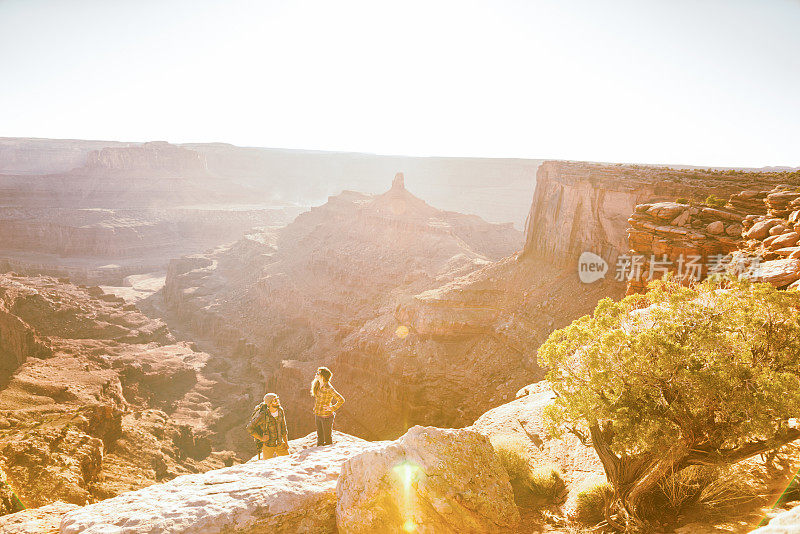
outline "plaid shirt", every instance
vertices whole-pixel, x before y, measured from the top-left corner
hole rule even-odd
[[[316,392],[315,397],[314,414],[318,416],[327,417],[333,415],[341,406],[345,400],[331,385],[321,385]],[[330,405],[334,399],[336,403],[335,406]]]
[[[273,417],[270,412],[268,407],[262,403],[259,407],[259,425],[263,432],[263,444],[270,447],[275,447],[284,442],[288,438],[284,410],[280,408],[277,418]]]

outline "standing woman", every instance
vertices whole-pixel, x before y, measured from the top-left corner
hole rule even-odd
[[[341,407],[345,400],[333,387],[330,383],[332,372],[326,367],[320,367],[317,371],[314,379],[312,383],[310,393],[315,399],[314,411],[317,430],[317,446],[328,445],[332,444],[332,427],[336,411]]]

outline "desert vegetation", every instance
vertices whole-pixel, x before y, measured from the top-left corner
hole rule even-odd
[[[495,436],[491,439],[492,445],[509,477],[516,503],[519,507],[546,506],[559,501],[563,495],[565,488],[565,484],[557,467],[550,465],[534,466],[525,450],[526,440],[518,435],[507,434]]]
[[[668,280],[651,282],[648,293],[630,296],[618,302],[604,298],[592,313],[553,333],[539,350],[540,364],[549,368],[548,378],[557,397],[546,413],[550,433],[571,432],[596,450],[614,493],[604,501],[604,517],[609,526],[621,530],[647,529],[655,495],[666,488],[674,505],[691,498],[728,500],[729,487],[714,483],[742,461],[776,450],[800,438],[794,419],[800,407],[800,294],[744,280],[716,278],[688,288]],[[585,500],[597,503],[599,498],[591,491]]]

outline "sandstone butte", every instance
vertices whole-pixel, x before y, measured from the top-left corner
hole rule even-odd
[[[8,379],[0,383],[0,431],[3,437],[2,466],[12,481],[23,480],[19,494],[40,505],[57,499],[99,503],[67,513],[69,506],[55,505],[52,514],[24,512],[42,525],[56,515],[61,528],[99,506],[135,497],[126,491],[183,475],[209,481],[221,471],[207,471],[235,462],[231,448],[242,456],[248,445],[241,431],[241,405],[252,407],[266,383],[272,390],[294,383],[300,393],[282,392],[283,401],[307,413],[309,398],[301,396],[316,365],[327,363],[336,370],[334,381],[349,401],[336,427],[369,438],[397,438],[412,424],[473,426],[471,431],[491,436],[500,433],[525,434],[532,456],[561,467],[570,485],[598,474],[594,453],[574,443],[553,441],[543,434],[540,414],[550,395],[542,385],[522,390],[526,395],[509,403],[516,389],[543,376],[535,363],[535,350],[551,331],[590,311],[600,297],[621,297],[627,287],[610,277],[590,285],[578,282],[575,261],[582,250],[593,250],[609,259],[629,251],[628,220],[636,212],[659,220],[674,212],[682,237],[701,227],[708,240],[729,237],[740,213],[742,231],[754,231],[735,252],[771,251],[776,284],[790,285],[795,258],[780,252],[794,237],[792,173],[736,173],[547,161],[540,167],[523,248],[515,252],[513,229],[432,208],[406,191],[400,179],[382,196],[345,192],[281,230],[253,232],[235,244],[172,262],[164,295],[170,328],[100,289],[76,286],[53,278],[4,275],[2,364]],[[61,495],[47,494],[32,474],[60,482]],[[725,206],[700,205],[710,193],[730,199]],[[293,462],[311,456],[311,449],[268,462]],[[172,330],[198,337],[198,344],[177,342]],[[496,528],[511,528],[513,511],[489,517],[505,517]],[[293,437],[307,430],[299,412]],[[359,448],[342,436],[342,448]],[[214,498],[196,503],[214,508]],[[679,194],[690,200],[670,205]],[[309,307],[293,315],[298,303]],[[493,497],[489,509],[503,501]],[[363,447],[390,447],[373,442]]]

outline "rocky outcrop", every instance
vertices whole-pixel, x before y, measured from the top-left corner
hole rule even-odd
[[[51,356],[52,352],[47,344],[43,342],[32,328],[17,316],[7,310],[0,295],[0,380],[25,362],[29,357],[44,358]]]
[[[783,184],[768,190],[746,189],[732,194],[727,201],[719,200],[712,206],[707,204],[667,202],[638,205],[629,220],[630,227],[628,231],[630,251],[625,257],[624,272],[618,273],[628,280],[628,293],[646,291],[647,280],[659,278],[668,272],[687,283],[703,280],[711,275],[728,273],[770,283],[779,288],[784,288],[800,279],[800,204],[800,193],[795,185]],[[792,179],[795,175],[789,174],[785,178]]]
[[[415,426],[395,442],[387,443],[347,460],[344,464],[337,485],[336,521],[340,533],[386,532],[455,533],[512,532],[520,520],[507,475],[488,440],[477,432],[461,429],[445,429]]]
[[[58,534],[62,517],[67,513],[78,508],[77,505],[58,501],[42,507],[24,510],[10,515],[0,516],[0,531],[4,534]]]
[[[725,272],[720,259],[738,249],[742,241],[744,214],[729,209],[671,202],[638,205],[629,220],[630,226],[628,233],[631,254],[621,257],[623,270],[616,273],[630,282],[628,292],[643,292],[649,280],[663,276],[666,272],[675,273],[680,279],[698,281],[715,272]]]
[[[767,525],[753,530],[750,534],[795,534],[800,531],[800,506],[795,507],[778,514],[769,521]]]
[[[559,438],[550,437],[545,427],[544,414],[545,408],[552,403],[555,396],[547,381],[541,381],[521,389],[518,393],[518,398],[488,411],[479,417],[470,428],[490,438],[505,436],[517,436],[527,443],[525,451],[534,467],[558,467],[571,494],[585,481],[605,476],[603,467],[593,448],[585,445],[573,434],[566,433]]]
[[[562,265],[574,265],[579,255],[585,251],[592,251],[612,263],[629,249],[626,236],[627,220],[638,204],[662,201],[673,201],[681,197],[699,202],[711,195],[726,198],[731,194],[753,189],[761,190],[792,178],[797,172],[772,172],[722,171],[695,169],[677,169],[631,165],[612,165],[577,162],[547,161],[540,166],[537,175],[537,185],[526,228],[525,253]]]
[[[260,460],[200,474],[181,476],[167,483],[155,485],[70,512],[62,518],[60,534],[75,534],[86,531],[156,533],[230,532],[243,533],[335,533],[336,484],[343,464],[347,459],[375,448],[376,444],[353,438],[338,436],[332,446],[308,448],[292,454],[267,460]]]

